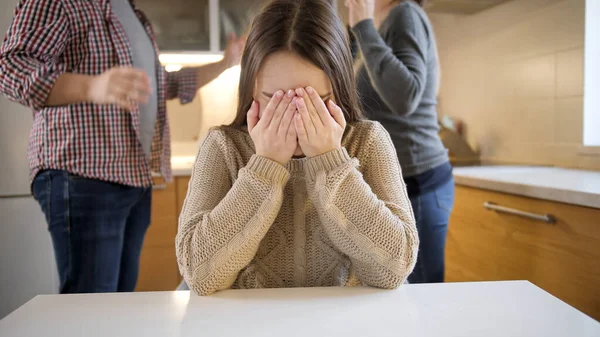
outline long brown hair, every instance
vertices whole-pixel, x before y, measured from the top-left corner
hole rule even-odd
[[[274,0],[265,6],[252,23],[241,61],[241,70],[239,86],[239,98],[236,117],[231,126],[241,127],[247,124],[246,115],[253,100],[253,93],[257,74],[263,61],[268,55],[280,51],[289,51],[294,53],[323,70],[331,82],[334,96],[337,104],[342,108],[347,122],[351,123],[362,119],[362,112],[359,106],[351,55],[344,27],[336,12],[328,0]]]

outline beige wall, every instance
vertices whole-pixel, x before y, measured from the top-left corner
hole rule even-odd
[[[484,160],[496,162],[551,165],[600,170],[600,151],[588,151],[582,146],[583,132],[583,64],[585,0],[515,0],[473,16],[461,16],[432,14],[431,18],[437,34],[442,71],[439,112],[462,119],[466,122],[469,142],[480,151]]]
[[[237,90],[237,86],[239,82],[239,67],[234,67],[226,71],[216,79],[199,90],[198,94],[193,102],[189,104],[183,105],[177,100],[167,101],[168,116],[171,129],[171,136],[172,142],[191,142],[201,140],[206,134],[210,127],[227,124],[233,121],[238,99]]]

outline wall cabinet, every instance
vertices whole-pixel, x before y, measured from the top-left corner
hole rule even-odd
[[[600,319],[600,210],[522,197],[472,188],[457,186],[455,206],[450,220],[446,251],[446,281],[452,282],[465,281],[528,280],[555,296],[596,319]],[[488,210],[483,205],[487,202],[492,202],[497,205],[536,214],[552,214],[557,221],[553,224],[549,224],[542,221],[520,216]]]
[[[261,8],[265,0],[172,0],[168,1],[160,0],[138,0],[136,4],[148,17],[152,24],[156,35],[159,48],[162,52],[207,52],[216,53],[221,51],[225,48],[229,36],[232,32],[239,36],[245,33],[255,15]]]
[[[151,223],[146,235],[141,255],[140,270],[136,291],[168,291],[175,290],[180,282],[181,278],[176,260],[175,249],[175,237],[177,233],[178,219],[186,195],[189,177],[176,177],[173,183],[165,184],[159,179],[155,180],[155,186],[152,197],[152,208]]]
[[[136,4],[148,17],[152,24],[157,40],[158,45],[161,52],[201,52],[218,53],[224,49],[231,33],[241,36],[246,33],[254,17],[269,0],[137,0]],[[338,6],[336,0],[331,0],[334,6]]]

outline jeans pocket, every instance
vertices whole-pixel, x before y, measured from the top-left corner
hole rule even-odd
[[[450,213],[452,210],[454,203],[454,194],[455,192],[454,179],[450,179],[450,180],[435,190],[435,194],[437,202],[439,208],[444,210]]]

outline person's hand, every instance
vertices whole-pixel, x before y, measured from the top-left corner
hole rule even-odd
[[[227,69],[240,64],[242,56],[246,41],[246,36],[243,36],[237,39],[235,33],[231,33],[229,39],[229,40],[224,52],[224,56],[223,60]]]
[[[328,100],[327,105],[323,101],[316,91],[311,86],[304,89],[297,89],[295,93],[299,96],[296,103],[299,112],[295,118],[295,128],[298,135],[298,142],[302,150],[307,157],[314,157],[323,154],[341,147],[341,141],[346,126],[346,122],[341,108],[335,104],[332,100]]]
[[[267,106],[259,117],[259,103],[255,100],[247,114],[248,131],[254,143],[257,155],[270,159],[284,166],[290,161],[298,144],[296,130],[292,124],[296,110],[296,99],[293,89],[285,93],[279,89],[273,96]]]
[[[364,20],[369,19],[374,19],[375,5],[375,0],[345,0],[345,4],[349,11],[349,23],[352,28],[358,23]]]
[[[115,104],[127,110],[131,110],[139,103],[147,103],[149,96],[152,91],[149,78],[145,72],[137,69],[126,67],[114,67],[97,76],[93,77],[89,84],[89,87],[87,91],[88,101],[98,104]]]

